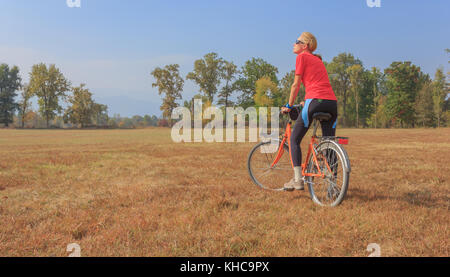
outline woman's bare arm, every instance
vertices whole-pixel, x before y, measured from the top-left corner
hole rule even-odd
[[[295,75],[294,81],[291,87],[291,90],[289,100],[289,105],[292,106],[293,106],[299,90],[301,83],[301,76],[299,75]]]
[[[301,75],[295,75],[294,82],[291,87],[291,90],[288,104],[290,105],[288,106],[293,106],[299,90],[301,83]],[[282,107],[282,111],[283,113],[287,113],[291,110],[290,109],[286,107]],[[303,106],[304,104],[304,102],[299,103]]]

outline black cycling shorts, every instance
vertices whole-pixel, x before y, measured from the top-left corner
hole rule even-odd
[[[324,136],[335,136],[337,120],[337,101],[335,100],[311,99],[307,99],[301,113],[295,123],[294,128],[291,135],[291,155],[294,166],[301,166],[301,159],[302,161],[300,143],[304,136],[308,130],[312,122],[312,117],[314,113],[321,112],[328,113],[332,115],[330,120],[321,122],[322,134]]]

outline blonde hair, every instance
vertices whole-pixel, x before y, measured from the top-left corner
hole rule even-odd
[[[304,43],[308,46],[308,48],[311,52],[312,53],[317,49],[317,40],[315,36],[312,33],[308,32],[303,32],[300,37]],[[321,59],[322,61],[322,59],[321,55],[317,54],[313,54],[314,55]]]

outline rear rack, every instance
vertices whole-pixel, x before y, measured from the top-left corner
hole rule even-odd
[[[344,137],[328,136],[321,136],[323,137],[318,137],[316,138],[322,141],[327,140],[331,140],[335,141],[340,144],[344,144],[344,145],[348,144],[349,138],[350,137]]]

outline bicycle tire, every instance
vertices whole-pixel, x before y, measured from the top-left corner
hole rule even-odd
[[[338,159],[336,163],[336,173],[333,171],[334,178],[330,172],[326,178],[308,176],[305,178],[310,194],[312,200],[317,204],[321,206],[327,206],[334,207],[340,204],[345,198],[348,188],[351,168],[347,153],[344,148],[333,140],[324,140],[316,147],[317,153],[324,153],[324,151],[333,151]],[[315,172],[317,168],[314,162],[312,154],[306,167],[308,173]],[[330,198],[330,195],[336,195],[336,187],[339,191],[339,195],[333,200],[329,202],[325,202],[324,199]],[[327,184],[324,184],[321,189],[318,182],[314,182],[314,178],[320,181],[321,179],[326,180]],[[342,180],[340,188],[337,188],[337,181],[333,183],[333,178]],[[342,178],[336,178],[340,170]],[[330,165],[329,157],[327,157],[327,161]],[[328,171],[327,169],[323,168],[322,171]],[[325,186],[328,190],[324,190]],[[341,168],[339,171],[339,164]]]
[[[263,189],[267,190],[276,191],[280,191],[284,190],[284,184],[283,179],[287,179],[286,182],[290,180],[290,176],[292,176],[292,167],[290,163],[289,149],[288,145],[284,142],[284,152],[280,160],[275,167],[271,170],[270,166],[277,154],[281,141],[277,140],[278,146],[277,151],[270,156],[265,163],[266,171],[273,171],[273,178],[264,178],[258,177],[255,170],[257,161],[256,155],[262,146],[267,145],[271,143],[271,141],[263,142],[259,143],[253,147],[248,156],[247,163],[247,168],[250,176],[253,182],[257,185]],[[280,170],[280,174],[277,174],[276,170]],[[287,165],[286,163],[286,158],[289,162]],[[284,162],[282,160],[284,156]],[[281,169],[281,165],[283,166]]]

